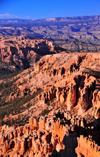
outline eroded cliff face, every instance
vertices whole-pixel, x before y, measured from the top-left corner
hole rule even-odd
[[[30,156],[36,157],[36,156],[40,157],[44,156],[48,157],[52,155],[52,157],[67,156],[75,156],[82,157],[80,156],[91,157],[100,156],[99,145],[100,147],[100,133],[100,122],[99,124],[100,113],[100,57],[99,53],[68,53],[62,52],[62,53],[43,56],[34,66],[34,69],[32,68],[27,69],[15,77],[16,81],[12,84],[11,93],[7,95],[6,100],[6,106],[1,106],[0,110],[1,109],[5,109],[8,104],[14,111],[15,106],[16,111],[11,113],[3,118],[3,122],[7,123],[6,122],[19,119],[17,117],[21,117],[17,123],[23,120],[23,118],[30,117],[29,121],[30,122],[22,126],[15,125],[11,127],[5,125],[1,126],[0,139],[1,139],[0,150],[1,156],[7,156],[5,155],[14,156]],[[19,111],[15,105],[15,101],[18,105],[21,112],[17,113]],[[1,98],[2,96],[2,90],[1,92]],[[26,111],[27,104],[28,106]],[[69,153],[72,152],[72,154]]]
[[[96,66],[96,71],[99,71],[99,66],[94,64],[96,59],[98,63],[99,61],[99,57],[98,60],[96,55],[95,55],[92,57],[91,54],[79,55],[73,54],[59,54],[58,57],[60,58],[58,58],[56,57],[57,55],[49,56],[47,57],[50,58],[50,62],[49,64],[49,59],[46,59],[44,62],[43,60],[36,63],[34,67],[36,72],[39,71],[46,76],[46,82],[48,79],[48,84],[45,86],[44,84],[44,91],[39,97],[40,102],[42,103],[46,103],[51,100],[54,99],[56,99],[56,101],[60,102],[60,106],[65,105],[67,110],[71,111],[75,106],[78,106],[79,107],[78,114],[79,115],[83,114],[88,109],[94,106],[96,100],[99,101],[98,95],[97,84],[96,82],[100,80],[96,78],[99,76],[96,76],[95,72],[95,68]],[[91,65],[90,56],[91,57],[94,59],[91,59],[92,60],[94,65],[92,66]],[[86,73],[85,69],[87,69],[91,66],[91,69],[89,69],[90,70]],[[91,73],[91,70],[93,68],[94,72],[94,74]],[[53,60],[55,56],[56,59],[52,61],[52,58]]]
[[[40,39],[41,40],[30,39],[26,36],[24,35],[20,35],[22,36],[14,37],[6,36],[1,38],[0,41],[0,68],[3,68],[8,69],[12,71],[15,71],[21,69],[25,69],[33,66],[41,57],[42,56],[47,54],[51,54],[56,52],[52,43],[52,42],[46,40]]]
[[[100,129],[100,123],[99,125],[100,120],[94,121],[89,127],[89,125],[85,119],[81,117],[74,117],[73,114],[72,114],[67,111],[54,110],[53,109],[54,113],[49,113],[49,115],[38,117],[40,118],[32,117],[29,119],[29,123],[24,125],[25,126],[18,126],[14,124],[11,128],[6,125],[2,126],[0,129],[0,155],[3,156],[18,156],[18,157],[23,156],[36,157],[36,156],[43,157],[41,156],[52,157],[61,157],[66,156],[77,157],[75,156],[82,157],[82,156],[89,157],[99,157],[100,155],[99,144],[100,146],[100,136],[98,126]]]

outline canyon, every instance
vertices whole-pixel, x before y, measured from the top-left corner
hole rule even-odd
[[[9,65],[12,66],[11,61],[8,65],[9,58],[11,55],[18,66],[23,67],[22,63],[17,63],[17,61],[21,62],[21,56],[23,59],[23,53],[19,50],[23,46],[26,50],[26,45],[30,45],[30,49],[34,48],[28,52],[26,56],[30,58],[30,66],[26,68],[22,71],[15,75],[11,77],[5,78],[0,80],[0,149],[0,156],[19,157],[25,156],[26,157],[62,157],[66,156],[73,157],[100,157],[100,53],[84,52],[83,53],[66,51],[60,47],[55,47],[52,42],[42,39],[29,39],[25,36],[20,36],[18,37],[13,37],[7,40],[2,38],[0,49],[1,65],[2,63],[3,67],[5,62],[9,70]],[[34,61],[34,55],[39,55],[38,60]],[[14,50],[11,52],[12,42],[13,44]],[[18,50],[15,54],[11,54],[17,49]],[[5,45],[5,40],[6,42],[9,45]],[[33,52],[36,48],[37,52]]]

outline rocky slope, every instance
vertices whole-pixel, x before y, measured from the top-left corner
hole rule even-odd
[[[100,57],[99,53],[67,53],[63,51],[62,53],[43,56],[38,62],[34,64],[34,68],[30,67],[19,74],[13,77],[12,81],[0,84],[0,117],[1,121],[0,136],[0,156],[15,156],[46,157],[52,156],[53,157],[73,156],[84,157],[100,157],[100,152],[99,148],[100,144],[100,82]],[[3,124],[8,124],[13,126],[5,125]]]

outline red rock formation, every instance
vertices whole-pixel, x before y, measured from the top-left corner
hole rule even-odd
[[[99,157],[100,155],[100,151],[97,149],[99,149],[97,145],[96,145],[94,141],[92,141],[92,139],[85,137],[82,135],[81,135],[78,142],[78,148],[77,146],[76,151],[78,155],[78,157],[84,156],[87,157],[95,157],[93,156]]]

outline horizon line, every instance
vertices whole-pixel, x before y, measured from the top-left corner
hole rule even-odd
[[[82,15],[80,16],[63,16],[53,17],[43,18],[39,18],[35,19],[31,18],[27,19],[28,18],[0,18],[0,20],[35,20],[33,21],[37,20],[41,20],[50,19],[63,18],[71,18],[75,17],[73,18],[77,17],[75,18],[80,17],[88,17],[92,16],[90,17],[96,16],[100,16],[100,15]]]

